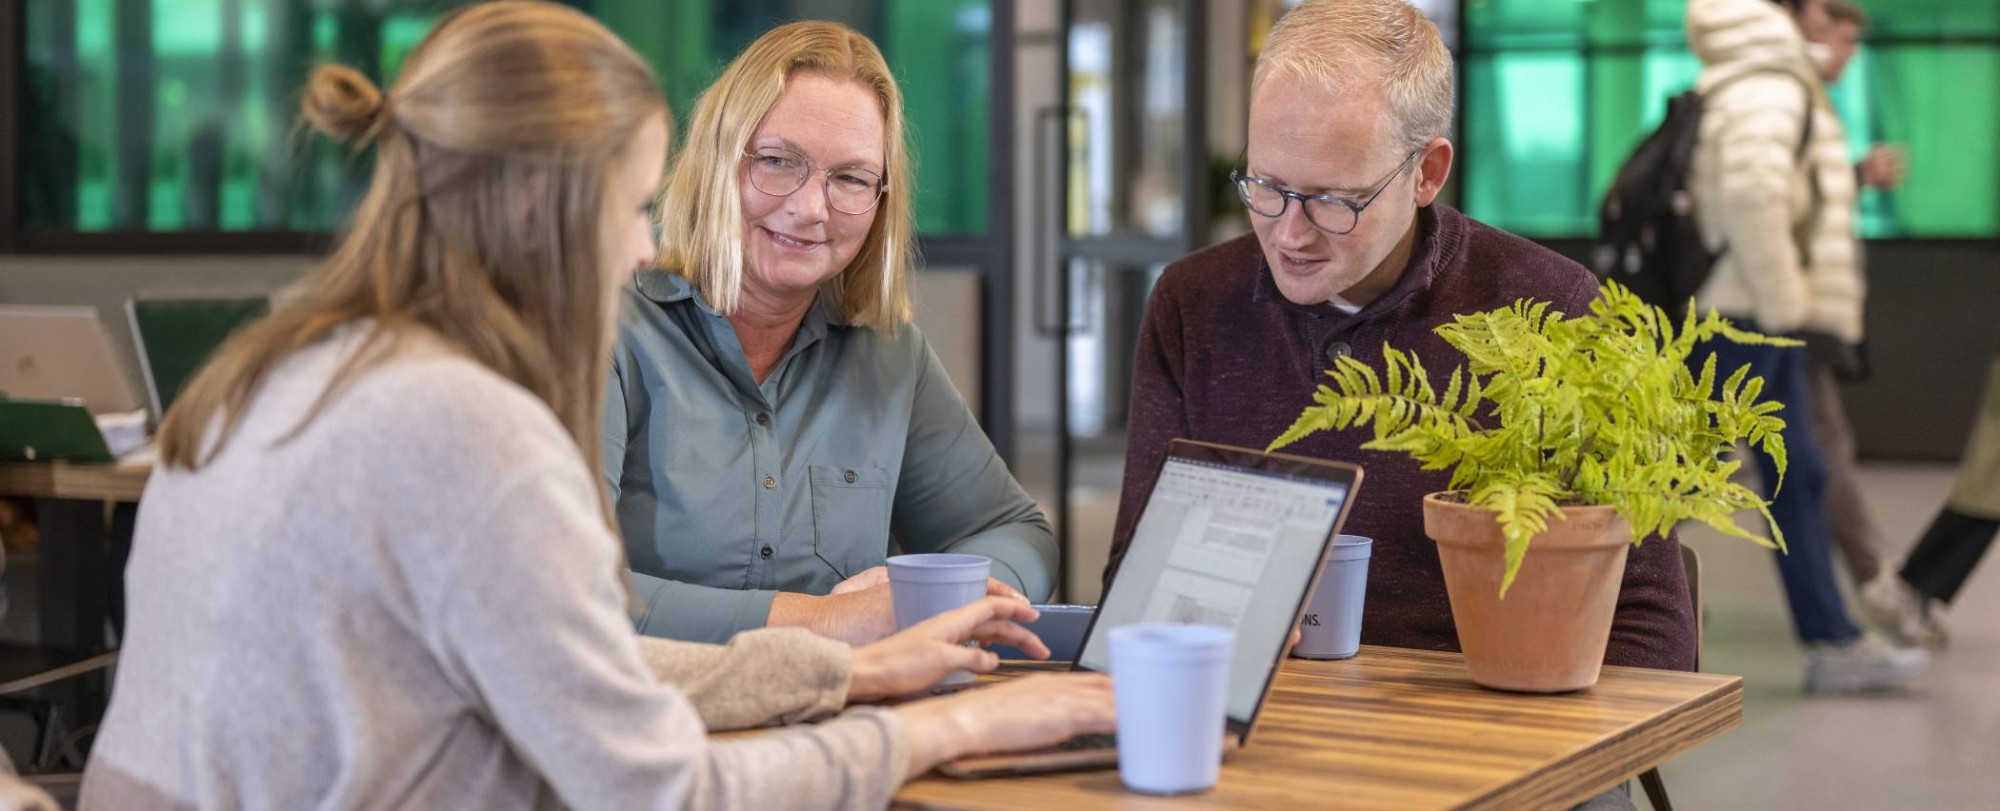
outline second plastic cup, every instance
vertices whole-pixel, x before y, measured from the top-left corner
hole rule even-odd
[[[1316,588],[1309,601],[1301,623],[1301,641],[1293,650],[1293,656],[1310,659],[1344,659],[1353,657],[1358,651],[1365,601],[1368,567],[1372,549],[1372,539],[1348,535],[1339,535],[1330,553]]]
[[[1182,794],[1208,790],[1217,782],[1227,724],[1227,700],[1234,635],[1230,629],[1210,626],[1170,624],[1138,624],[1109,631],[1109,651],[1117,714],[1117,744],[1121,779],[1129,790],[1151,794]]]
[[[886,559],[897,631],[901,631],[941,613],[975,602],[986,595],[991,561],[984,556],[964,554],[932,553],[893,556]],[[973,675],[966,671],[955,671],[939,683],[944,684],[963,684],[973,680]]]

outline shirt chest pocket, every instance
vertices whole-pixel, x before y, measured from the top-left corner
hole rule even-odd
[[[843,579],[883,563],[889,546],[890,505],[888,471],[878,467],[813,465],[809,467],[815,553]]]

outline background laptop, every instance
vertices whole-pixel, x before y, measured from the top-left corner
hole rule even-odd
[[[1217,625],[1235,629],[1236,639],[1230,670],[1225,749],[1247,744],[1269,691],[1291,631],[1295,628],[1362,475],[1356,466],[1177,439],[1173,441],[1123,558],[1086,633],[1073,670],[1109,673],[1108,631],[1136,623],[1175,622]],[[1082,736],[1050,751],[962,759],[940,768],[943,774],[965,777],[1023,773],[1115,764],[1115,740],[1108,736]]]
[[[0,396],[21,400],[80,400],[91,414],[131,411],[141,406],[113,354],[110,341],[92,306],[0,306]]]

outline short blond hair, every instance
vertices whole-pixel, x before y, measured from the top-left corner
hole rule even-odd
[[[1334,92],[1373,85],[1381,88],[1397,126],[1399,139],[1412,148],[1450,133],[1454,115],[1455,78],[1452,57],[1433,22],[1405,0],[1306,0],[1275,23],[1256,64],[1252,89],[1275,76],[1288,75],[1305,79]]]
[[[739,307],[744,259],[739,165],[753,132],[776,103],[790,76],[809,73],[859,83],[876,97],[885,127],[884,194],[862,248],[843,271],[821,287],[843,322],[892,334],[912,317],[906,279],[915,261],[912,180],[900,90],[878,47],[865,36],[842,24],[822,21],[800,21],[773,28],[749,45],[701,96],[692,113],[684,148],[670,173],[663,203],[661,266],[688,279],[716,310],[729,315]]]

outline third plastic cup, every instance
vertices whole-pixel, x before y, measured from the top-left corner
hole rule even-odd
[[[1293,656],[1310,659],[1345,659],[1354,656],[1358,650],[1364,612],[1368,568],[1372,547],[1370,538],[1340,534],[1329,554],[1315,591],[1310,598],[1301,623],[1301,641],[1293,650]]]

